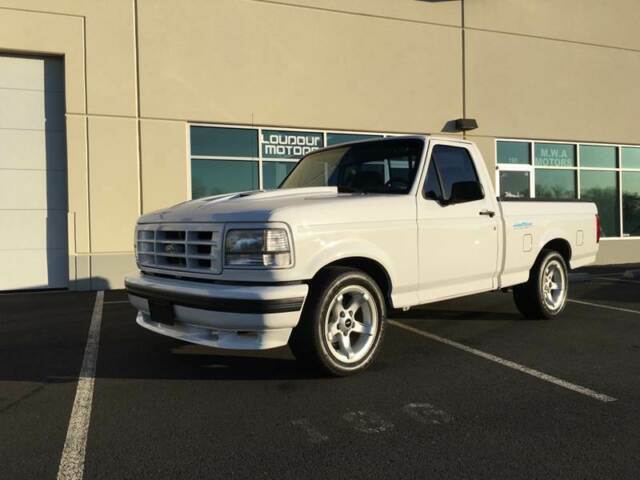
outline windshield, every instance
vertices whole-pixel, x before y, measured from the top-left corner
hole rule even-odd
[[[423,148],[423,140],[407,138],[380,141],[366,142],[338,147],[310,154],[301,160],[279,187],[283,189],[304,187],[337,186],[340,192],[407,194],[413,184]]]

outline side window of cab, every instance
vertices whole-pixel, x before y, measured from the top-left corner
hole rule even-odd
[[[444,204],[461,203],[484,199],[484,193],[471,156],[466,148],[447,145],[435,145],[432,152],[422,195],[427,199],[436,200]]]
[[[436,168],[435,163],[432,158],[429,163],[427,174],[423,191],[423,194],[426,199],[434,200],[438,201],[442,199],[442,191]]]

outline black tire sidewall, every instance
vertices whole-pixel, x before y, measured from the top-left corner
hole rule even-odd
[[[346,375],[363,370],[373,361],[380,347],[383,338],[385,326],[385,305],[383,296],[377,283],[365,273],[355,270],[348,270],[334,278],[319,295],[313,318],[313,334],[315,347],[324,366],[334,373],[341,375]],[[328,348],[324,332],[324,322],[329,308],[337,292],[348,285],[357,285],[365,288],[374,298],[378,316],[378,327],[375,339],[368,353],[359,361],[355,363],[345,363],[335,358]]]

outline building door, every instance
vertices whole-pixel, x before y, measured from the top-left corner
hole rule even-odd
[[[59,58],[0,55],[0,290],[64,288],[68,283],[67,202],[64,72],[63,60]]]

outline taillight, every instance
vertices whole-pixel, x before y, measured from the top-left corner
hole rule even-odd
[[[596,214],[596,242],[599,243],[601,236],[601,223],[600,218],[598,214]]]

